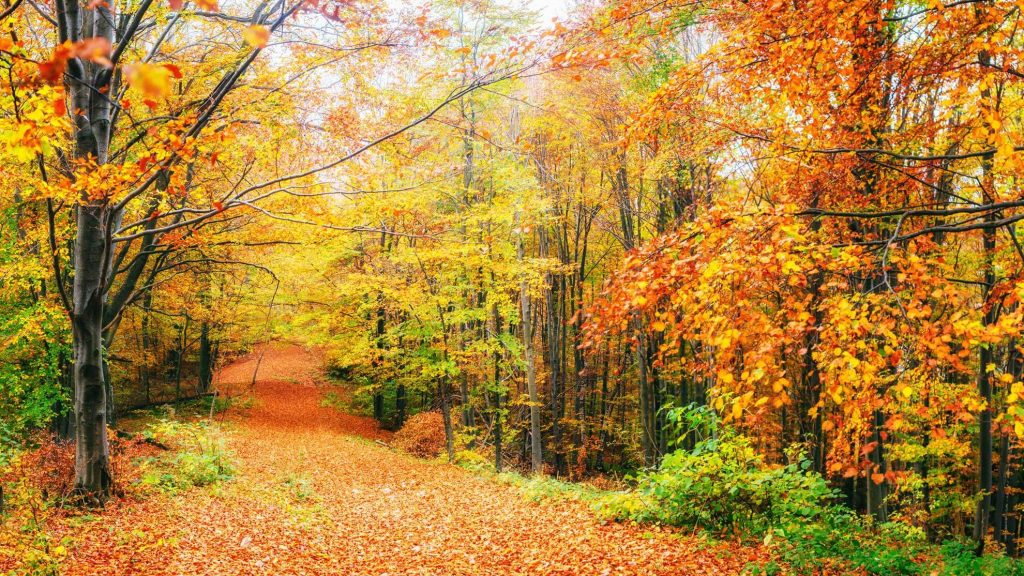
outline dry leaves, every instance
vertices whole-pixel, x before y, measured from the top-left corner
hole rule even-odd
[[[739,573],[747,562],[764,554],[760,549],[711,544],[671,531],[599,522],[582,504],[571,502],[527,502],[514,487],[496,484],[457,467],[418,460],[366,440],[388,438],[371,419],[347,415],[321,406],[316,357],[297,347],[270,347],[228,367],[219,375],[222,387],[246,390],[257,362],[260,367],[253,408],[234,414],[230,446],[238,458],[239,478],[215,490],[196,489],[176,498],[161,496],[142,502],[122,502],[83,527],[57,526],[55,532],[72,537],[65,575],[188,574],[720,574]]]

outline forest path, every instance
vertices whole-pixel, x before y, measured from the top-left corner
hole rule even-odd
[[[758,552],[746,547],[704,544],[698,539],[616,523],[602,523],[581,503],[551,499],[538,503],[526,501],[517,489],[488,480],[455,466],[416,459],[389,449],[372,440],[386,436],[371,419],[349,415],[321,406],[320,368],[316,356],[296,346],[277,345],[266,348],[255,387],[249,386],[258,353],[225,368],[219,375],[220,388],[252,389],[255,405],[230,415],[229,448],[238,467],[236,479],[214,488],[194,489],[176,496],[159,496],[121,504],[103,515],[103,521],[85,522],[77,530],[67,563],[67,574],[345,574],[432,574],[436,575],[505,574],[737,574]]]

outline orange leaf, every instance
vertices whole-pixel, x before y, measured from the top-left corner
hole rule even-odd
[[[86,39],[75,43],[67,41],[55,48],[53,54],[49,60],[37,64],[40,74],[45,82],[52,84],[56,84],[60,82],[69,60],[77,58],[98,63],[106,66],[110,66],[109,56],[111,48],[110,41],[99,37]]]
[[[109,67],[113,65],[109,59],[111,52],[111,44],[109,40],[101,37],[93,37],[78,42],[73,45],[73,50],[72,55],[79,58]]]

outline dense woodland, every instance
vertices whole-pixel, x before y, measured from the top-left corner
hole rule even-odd
[[[865,535],[886,526],[923,545],[959,541],[971,554],[1016,557],[1024,534],[1024,247],[1015,225],[1024,218],[1024,117],[1023,4],[1004,0],[594,0],[563,7],[562,18],[498,0],[441,0],[428,3],[367,0],[3,0],[0,29],[0,465],[53,438],[74,443],[73,506],[98,506],[119,493],[110,448],[121,418],[139,408],[228,395],[215,374],[230,362],[274,341],[298,344],[322,354],[334,386],[346,390],[343,410],[371,416],[383,430],[399,430],[417,413],[439,414],[443,459],[574,482],[605,482],[625,492],[603,506],[619,519],[692,527],[771,543],[777,522],[833,518],[816,507],[784,504],[803,494],[822,509],[847,511]],[[904,573],[895,568],[856,564],[869,573]],[[723,492],[696,512],[694,499]]]

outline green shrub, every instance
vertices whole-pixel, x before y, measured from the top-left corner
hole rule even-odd
[[[283,484],[288,490],[289,494],[294,501],[305,501],[315,497],[315,491],[311,480],[307,474],[293,474],[288,475]]]
[[[776,528],[767,539],[772,545],[778,557],[796,574],[817,574],[830,568],[880,575],[911,575],[932,573],[935,569],[927,569],[929,563],[926,556],[930,547],[919,530],[901,523],[885,523],[875,526],[868,520],[844,508],[832,507],[817,522],[790,525],[787,529]]]
[[[699,413],[672,415],[675,421],[689,424],[688,433],[695,433],[694,423],[711,432],[698,440],[692,450],[679,449],[667,455],[657,470],[640,473],[635,490],[612,494],[599,503],[601,510],[612,518],[657,522],[677,526],[698,527],[716,534],[733,533],[745,536],[761,536],[773,528],[813,522],[821,518],[833,493],[821,476],[808,471],[809,461],[784,466],[769,466],[747,438],[717,425],[702,408]]]
[[[669,410],[666,420],[674,430],[676,450],[665,457],[657,470],[638,473],[633,490],[614,492],[588,492],[578,499],[589,500],[606,517],[698,528],[716,534],[761,539],[773,555],[767,562],[748,565],[744,572],[749,575],[802,574],[867,574],[881,576],[941,575],[946,576],[1024,576],[1024,562],[993,552],[978,558],[971,543],[949,541],[940,546],[930,543],[922,530],[903,522],[878,523],[834,502],[837,495],[799,454],[790,454],[790,461],[799,463],[782,466],[768,464],[752,444],[751,440],[721,425],[713,411],[703,406]],[[530,497],[572,497],[573,491],[555,480],[500,474],[497,478],[517,485]]]
[[[62,384],[62,369],[70,357],[70,334],[68,330],[66,313],[52,302],[8,301],[0,301],[0,465],[24,445],[25,438],[35,431],[46,427],[54,418],[63,414],[70,402],[67,391]],[[5,260],[0,246],[0,265]]]
[[[943,567],[941,574],[948,576],[1024,576],[1024,561],[996,554],[989,554],[979,557],[974,554],[975,544],[956,541],[946,541],[941,548]]]
[[[468,449],[455,451],[454,458],[454,464],[474,472],[481,473],[491,473],[495,472],[495,467],[491,460],[479,453]]]
[[[216,485],[233,477],[234,469],[219,434],[208,425],[200,423],[184,423],[175,421],[163,420],[148,427],[142,435],[169,447],[170,454],[146,459],[141,465],[142,473],[141,484],[174,493],[194,486]]]

